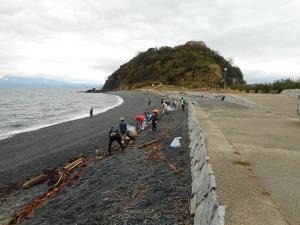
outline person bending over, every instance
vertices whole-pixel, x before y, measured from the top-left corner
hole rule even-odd
[[[122,152],[124,152],[124,146],[122,145],[122,141],[120,132],[116,129],[113,127],[112,126],[109,132],[109,142],[108,151],[108,155],[111,155],[111,147],[113,142],[116,141],[119,143],[120,147]]]

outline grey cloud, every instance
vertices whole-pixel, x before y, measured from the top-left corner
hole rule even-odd
[[[100,60],[95,64],[91,66],[92,69],[97,70],[103,71],[107,73],[111,73],[111,71],[113,71],[119,68],[120,66],[121,65],[125,63],[125,61],[117,60],[113,60],[104,59]]]
[[[68,79],[72,79],[72,59],[75,64],[82,63],[80,70],[84,79],[95,80],[97,70],[101,80],[133,56],[138,51],[157,46],[182,44],[190,40],[203,40],[211,47],[221,52],[226,57],[233,57],[238,62],[244,62],[242,68],[248,80],[257,79],[249,70],[262,70],[253,62],[260,59],[270,63],[282,60],[287,65],[293,65],[295,75],[299,74],[300,66],[298,62],[300,55],[300,29],[298,25],[300,21],[299,11],[300,3],[295,0],[275,0],[270,3],[257,0],[248,1],[228,0],[188,0],[184,1],[174,0],[67,0],[28,0],[24,1],[12,0],[0,0],[0,64],[4,64],[0,67],[0,74],[6,72],[2,68],[10,68],[13,72],[15,67],[22,71],[24,59],[34,65],[39,56],[33,57],[33,51],[43,55],[43,60],[68,65],[65,70],[70,69],[69,73],[63,72]],[[68,49],[63,49],[64,43],[71,43],[70,50],[80,48],[81,52],[68,55]],[[267,68],[266,72],[262,71],[267,79],[273,76],[278,68]],[[48,50],[56,48],[53,44],[61,44],[56,54]],[[48,74],[48,71],[40,71],[40,74]],[[26,74],[30,70],[20,72]],[[84,72],[84,68],[91,73]],[[33,46],[38,49],[34,51]]]

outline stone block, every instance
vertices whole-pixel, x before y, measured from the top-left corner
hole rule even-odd
[[[224,225],[225,223],[225,206],[222,206],[220,204],[214,214],[213,218],[210,224],[211,225]]]
[[[192,156],[191,165],[195,166],[194,165],[198,162],[196,161],[199,161],[201,156],[201,151],[196,149],[194,149]],[[198,146],[198,149],[200,149],[200,146]]]
[[[196,207],[197,207],[196,202],[196,196],[194,195],[190,202],[190,215],[193,216],[195,215]]]
[[[200,181],[200,174],[196,174],[195,172],[194,177],[192,181],[192,186],[191,184],[192,188],[192,196],[193,194],[196,198],[197,201],[197,191],[198,187],[201,182]]]
[[[205,163],[200,173],[199,179],[197,183],[195,185],[195,191],[197,194],[197,205],[201,203],[204,198],[205,200],[205,196],[208,194],[209,190],[210,181],[210,177],[208,173],[208,167],[207,163]]]
[[[202,201],[197,207],[195,212],[194,221],[194,225],[210,225],[217,209],[218,207],[215,191],[210,191],[207,197],[207,198]]]
[[[209,175],[213,175],[214,174],[212,168],[210,164],[208,164],[208,167]]]
[[[199,139],[196,138],[196,140],[195,138],[193,142],[192,140],[192,144],[191,147],[192,151],[196,151],[195,150],[199,144],[200,143]]]
[[[216,190],[217,187],[216,180],[215,176],[210,176],[210,178],[209,191]]]
[[[201,144],[200,149],[199,153],[200,151],[199,164],[199,168],[200,170],[203,166],[206,161],[207,163],[206,151],[203,150],[204,145],[202,145]]]

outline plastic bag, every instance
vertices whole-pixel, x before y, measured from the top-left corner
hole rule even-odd
[[[127,127],[127,131],[132,131],[137,129],[135,127],[128,124]]]
[[[175,137],[171,143],[170,147],[173,148],[177,148],[181,147],[180,141],[181,137],[176,137],[176,139]]]
[[[168,112],[173,111],[175,110],[169,106],[167,106],[166,109]]]
[[[135,127],[130,125],[127,125],[127,128],[128,136],[134,138],[138,136],[138,134]]]

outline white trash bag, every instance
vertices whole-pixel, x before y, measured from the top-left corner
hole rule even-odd
[[[180,141],[181,137],[178,137],[174,138],[170,146],[172,148],[177,148],[181,147]]]
[[[173,111],[175,110],[169,106],[168,105],[166,109],[168,112]]]
[[[127,126],[127,130],[130,131],[135,131],[137,129],[135,127],[128,124]]]
[[[127,125],[127,128],[128,136],[134,138],[138,136],[137,132],[135,127],[130,125]]]

